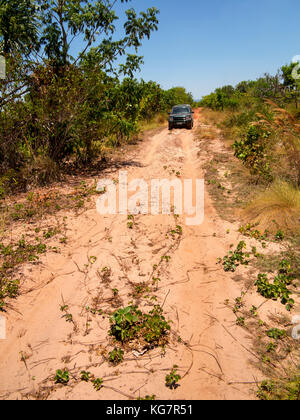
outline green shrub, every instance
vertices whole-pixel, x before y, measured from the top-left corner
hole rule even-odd
[[[250,255],[250,254],[246,252],[246,253],[242,250],[246,248],[246,243],[242,240],[237,246],[235,251],[229,251],[228,255],[226,255],[223,259],[219,259],[218,262],[223,264],[224,271],[227,272],[232,271],[230,272],[235,272],[238,266],[241,265],[246,265],[250,264],[248,259]]]
[[[268,149],[268,140],[271,136],[271,132],[262,130],[255,126],[251,125],[248,128],[246,133],[243,138],[239,141],[235,141],[233,147],[234,151],[234,155],[239,159],[249,168],[251,173],[262,177],[268,181],[272,180],[271,168],[270,163],[270,158],[267,153]]]
[[[288,284],[290,284],[290,278],[285,274],[279,274],[274,278],[271,284],[269,280],[267,274],[259,274],[255,284],[257,287],[257,292],[264,297],[268,299],[276,300],[280,298],[282,304],[286,305],[286,310],[290,311],[294,304],[294,300],[289,297],[292,293],[287,287]]]
[[[117,341],[124,343],[131,341],[135,339],[140,339],[151,345],[159,345],[164,343],[167,339],[167,333],[170,329],[170,324],[168,323],[163,315],[163,311],[161,307],[157,305],[149,314],[142,313],[136,306],[131,306],[117,310],[111,317],[110,320],[111,324],[110,333]]]

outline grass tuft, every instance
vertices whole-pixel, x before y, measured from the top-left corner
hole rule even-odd
[[[261,228],[267,229],[271,232],[277,231],[280,228],[293,233],[299,232],[300,228],[299,220],[300,208],[300,190],[294,187],[287,182],[278,180],[273,183],[271,187],[264,192],[260,193],[245,209],[243,213],[247,220],[259,224]]]

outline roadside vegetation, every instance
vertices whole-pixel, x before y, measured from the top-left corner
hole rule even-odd
[[[300,119],[299,98],[299,81],[294,79],[293,76],[296,64],[292,64],[288,66],[283,66],[276,76],[266,75],[258,80],[239,83],[236,87],[226,86],[203,98],[201,105],[211,110],[211,117],[222,131],[225,141],[231,148],[235,157],[241,161],[245,168],[255,192],[252,202],[245,210],[251,219],[258,221],[266,227],[271,227],[274,219],[281,225],[294,233],[299,229],[300,193],[300,132],[299,125]],[[262,190],[261,194],[257,194],[260,188]]]
[[[217,89],[211,94],[203,98],[200,104],[205,107],[204,114],[217,128],[208,128],[199,132],[199,139],[215,138],[218,130],[222,134],[227,150],[231,151],[230,157],[221,154],[216,154],[207,165],[210,185],[218,187],[221,195],[236,193],[234,185],[239,183],[240,190],[235,205],[242,209],[241,216],[248,222],[259,225],[261,230],[277,231],[282,228],[288,237],[299,238],[300,230],[299,216],[300,212],[300,138],[299,79],[295,79],[296,65],[292,63],[281,68],[275,76],[267,74],[255,81],[244,81],[235,86],[227,86]],[[224,173],[219,176],[218,166],[226,167]],[[234,184],[232,190],[226,187],[226,182]]]
[[[244,280],[241,296],[236,298],[234,302],[226,302],[232,309],[237,319],[235,324],[248,331],[253,338],[252,354],[257,360],[256,364],[268,379],[259,384],[257,395],[261,400],[280,399],[300,400],[300,365],[299,342],[292,337],[292,316],[299,314],[300,246],[300,139],[299,79],[295,78],[297,69],[295,63],[281,68],[275,76],[267,74],[255,81],[244,81],[235,86],[225,86],[205,97],[200,104],[203,108],[203,117],[213,125],[200,127],[198,134],[198,139],[205,150],[210,151],[208,142],[221,136],[223,143],[223,149],[214,151],[206,165],[206,182],[221,216],[232,223],[242,219],[243,224],[238,231],[246,239],[233,246],[226,256],[219,258],[218,263],[222,265],[225,272],[242,272],[236,277],[237,281]],[[282,305],[275,312],[271,311],[267,319],[260,310],[268,302],[277,302]],[[263,299],[259,305],[251,301],[250,292],[255,292]]]

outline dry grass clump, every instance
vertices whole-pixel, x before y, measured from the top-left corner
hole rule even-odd
[[[24,166],[21,171],[21,178],[18,184],[24,184],[24,188],[29,185],[34,186],[39,185],[43,186],[48,184],[54,181],[59,181],[61,178],[61,173],[58,164],[51,159],[50,157],[46,156],[38,156],[33,159],[33,161]]]
[[[247,206],[243,212],[248,221],[259,224],[262,229],[267,229],[273,232],[279,228],[283,229],[288,232],[299,233],[300,229],[300,190],[287,182],[278,180],[272,184],[272,186],[262,193],[261,193]]]
[[[217,138],[219,134],[218,133],[215,127],[211,126],[205,127],[201,126],[197,131],[197,135],[196,139],[199,140],[213,140]]]
[[[208,108],[201,108],[201,119],[205,120],[203,121],[208,121],[209,123],[214,124],[217,126],[223,122],[230,113],[230,111],[222,111],[224,112],[216,111],[212,110]]]

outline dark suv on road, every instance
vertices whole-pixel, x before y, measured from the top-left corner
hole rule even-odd
[[[171,113],[169,113],[169,119],[168,117],[169,126],[169,130],[170,130],[176,127],[185,127],[189,129],[192,129],[194,124],[193,119],[193,113],[192,109],[190,105],[178,105],[174,106]]]

